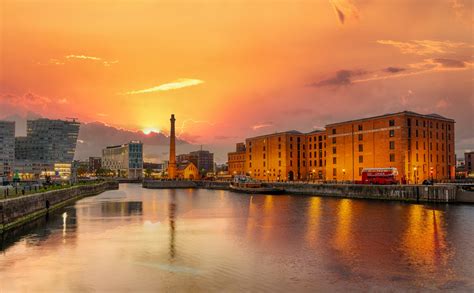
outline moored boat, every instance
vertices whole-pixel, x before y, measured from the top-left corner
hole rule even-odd
[[[280,194],[284,193],[285,189],[276,188],[268,186],[264,186],[264,184],[251,178],[247,176],[236,176],[230,184],[229,188],[233,191],[251,194]]]

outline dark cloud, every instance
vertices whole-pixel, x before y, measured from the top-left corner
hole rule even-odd
[[[385,72],[392,73],[396,73],[406,70],[405,68],[395,67],[388,67],[384,69]]]
[[[459,60],[443,58],[433,58],[432,61],[439,64],[443,67],[448,68],[463,68],[465,67],[465,63],[463,61]]]
[[[313,113],[312,109],[302,108],[297,108],[299,109],[294,109],[286,110],[282,111],[283,114],[295,116],[298,115],[309,115],[313,114]]]
[[[345,19],[345,15],[344,14],[338,7],[334,6],[334,10],[335,9],[340,22],[342,23],[340,24],[344,24]]]
[[[222,135],[219,135],[215,136],[215,139],[222,140],[233,139],[237,139],[237,137],[233,136],[226,136]]]
[[[339,70],[341,71],[337,71],[335,76],[321,81],[310,84],[310,86],[318,87],[327,86],[339,86],[350,85],[352,82],[352,78],[358,76],[367,74],[367,72],[362,70],[355,70],[357,71],[349,70]]]

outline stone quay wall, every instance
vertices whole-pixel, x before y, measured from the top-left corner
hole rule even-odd
[[[311,184],[303,183],[299,184],[291,183],[271,183],[270,186],[281,188],[291,194],[310,195],[329,196],[351,198],[376,199],[421,202],[456,202],[457,187],[448,185],[423,186],[421,185],[370,185],[348,184]]]
[[[142,187],[144,188],[153,189],[171,189],[190,188],[196,188],[198,187],[196,182],[194,181],[178,180],[146,180],[148,181],[143,181]]]
[[[300,183],[282,183],[273,182],[271,183],[264,183],[265,186],[284,189],[287,194],[318,196],[325,196],[350,198],[390,200],[416,202],[440,202],[444,203],[465,202],[474,202],[474,191],[468,196],[470,200],[465,199],[461,200],[459,195],[460,191],[459,187],[452,185],[436,185],[432,186],[416,185],[371,185],[349,184],[322,184]],[[143,183],[143,188],[156,188],[160,189],[177,188],[201,188],[210,189],[229,190],[229,182],[215,181],[148,181]]]
[[[118,182],[112,181],[107,181],[101,183],[86,185],[75,186],[68,188],[43,192],[0,201],[0,232],[13,228],[47,213],[48,212],[65,204],[70,201],[79,199],[87,196],[96,195],[108,190],[118,189],[119,185]]]

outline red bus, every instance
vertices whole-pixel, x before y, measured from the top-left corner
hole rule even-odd
[[[397,168],[364,168],[361,174],[363,179],[357,183],[364,184],[376,184],[380,185],[397,184],[400,182],[397,180],[398,172]]]

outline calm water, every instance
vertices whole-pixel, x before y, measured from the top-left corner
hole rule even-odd
[[[354,290],[363,291],[426,290],[449,289],[459,291],[474,291],[474,206],[458,205],[410,205],[401,203],[312,197],[282,196],[250,196],[223,191],[201,190],[146,190],[137,185],[121,185],[120,190],[107,192],[95,197],[86,198],[23,229],[2,237],[0,258],[0,292],[21,291],[39,292],[96,291],[227,291],[341,291]]]

